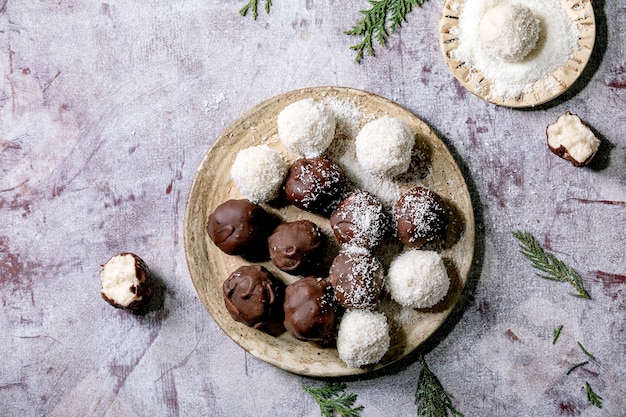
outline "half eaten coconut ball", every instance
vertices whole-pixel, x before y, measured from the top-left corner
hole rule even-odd
[[[145,306],[148,302],[152,294],[152,277],[147,265],[140,257],[132,253],[126,252],[111,257],[105,264],[101,266],[100,276],[102,285],[101,294],[102,298],[114,307],[132,310],[138,310]]]
[[[548,125],[546,132],[548,147],[553,153],[570,162],[577,167],[585,166],[590,162],[596,153],[600,144],[600,140],[596,137],[591,129],[582,121],[580,117],[567,111],[563,114],[552,124]]]

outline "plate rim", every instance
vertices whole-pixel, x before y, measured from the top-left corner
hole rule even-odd
[[[208,148],[195,172],[187,198],[183,222],[184,247],[186,260],[190,276],[198,297],[209,315],[222,331],[241,348],[261,360],[286,371],[299,375],[315,377],[332,377],[362,375],[380,369],[398,361],[409,354],[427,340],[441,327],[455,307],[465,288],[475,253],[475,215],[471,195],[469,191],[467,181],[459,165],[447,146],[425,121],[408,109],[393,101],[380,95],[351,87],[325,86],[299,88],[285,92],[264,100],[244,112],[219,133],[215,140]],[[200,295],[201,290],[198,286],[196,273],[192,268],[192,253],[198,244],[194,239],[188,226],[191,218],[195,213],[192,199],[203,181],[202,173],[206,171],[210,162],[212,152],[217,148],[224,145],[226,139],[239,124],[243,123],[253,115],[265,110],[272,104],[303,94],[313,97],[324,96],[330,93],[353,96],[364,96],[370,99],[380,100],[389,106],[393,106],[409,115],[424,126],[428,130],[429,134],[440,146],[446,157],[453,165],[462,179],[462,194],[469,207],[463,214],[467,216],[466,220],[468,227],[463,231],[471,246],[471,252],[463,269],[459,265],[459,274],[463,278],[455,300],[445,312],[425,339],[400,356],[383,364],[378,363],[368,367],[355,368],[344,365],[340,370],[320,372],[315,367],[311,368],[294,367],[284,363],[276,357],[269,357],[251,349],[244,343],[244,336],[240,334],[231,334],[213,312],[217,306],[208,306]],[[276,338],[262,331],[257,331],[261,339]],[[206,254],[208,249],[205,239],[201,239],[204,244],[200,243]],[[337,349],[319,348],[323,351],[332,351]]]

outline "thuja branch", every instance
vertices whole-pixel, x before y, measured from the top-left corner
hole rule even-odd
[[[258,16],[258,6],[259,0],[250,0],[246,5],[241,8],[239,12],[242,16],[246,16],[250,11],[254,20],[256,20]],[[272,4],[272,0],[265,0],[265,4],[264,6],[265,12],[269,14]]]
[[[576,297],[590,299],[591,297],[585,289],[582,279],[578,273],[573,269],[566,265],[552,254],[544,250],[534,236],[530,233],[526,231],[515,231],[512,235],[520,241],[520,251],[527,259],[531,261],[532,266],[540,272],[535,275],[545,279],[562,282],[568,282],[576,289],[577,293],[569,293]]]
[[[355,62],[359,63],[364,57],[365,53],[372,56],[375,55],[374,48],[375,41],[382,46],[386,46],[389,35],[401,27],[403,22],[406,22],[406,16],[412,11],[413,7],[418,7],[424,4],[426,0],[368,0],[371,6],[370,9],[359,11],[363,16],[351,29],[344,32],[348,35],[362,37],[362,41],[350,48],[356,52]]]
[[[417,416],[428,417],[447,417],[449,411],[453,416],[463,417],[463,414],[455,409],[449,396],[436,376],[428,367],[423,356],[419,356],[422,367],[418,380],[415,396],[415,403],[417,407]]]

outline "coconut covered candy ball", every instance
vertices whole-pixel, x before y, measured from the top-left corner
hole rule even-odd
[[[361,129],[356,138],[355,142],[357,159],[360,165],[372,174],[388,177],[394,177],[407,171],[410,165],[415,139],[411,129],[402,120],[384,116],[368,123]]]
[[[418,248],[432,242],[438,241],[444,237],[449,218],[448,212],[445,206],[443,199],[436,193],[424,187],[416,186],[404,193],[399,199],[394,206],[393,211],[395,217],[397,233],[399,239],[406,246]]]
[[[151,274],[147,265],[140,257],[133,253],[125,252],[110,258],[105,264],[101,266],[100,275],[102,288],[101,293],[102,298],[114,307],[132,310],[138,310],[146,306],[153,292]]]
[[[343,316],[339,325],[337,340],[337,348],[338,354],[341,360],[350,366],[359,367],[376,363],[380,361],[389,349],[390,344],[389,325],[384,314],[368,310],[347,310]]]
[[[300,157],[313,158],[321,155],[330,145],[334,137],[336,124],[336,120],[333,112],[322,103],[316,101],[310,98],[307,98],[288,105],[278,114],[277,121],[278,134],[283,145],[292,152]]]
[[[365,251],[345,251],[339,253],[334,259],[329,271],[329,277],[337,300],[340,305],[345,308],[371,308],[376,306],[380,301],[382,297],[382,290],[384,286],[384,270],[382,265],[379,260],[372,255]]]
[[[270,201],[278,197],[279,193],[288,170],[288,166],[279,153],[275,150],[266,145],[260,145],[247,148],[239,151],[231,167],[231,177],[244,197],[254,203],[262,203]]]
[[[521,61],[537,46],[541,30],[541,23],[529,7],[521,3],[501,3],[487,10],[479,21],[479,37],[480,45],[488,55],[497,60],[512,63]]]
[[[402,306],[410,308],[429,308],[434,306],[446,296],[450,286],[450,280],[444,263],[440,254],[434,251],[428,251],[412,249],[397,256],[390,265],[385,283],[386,288],[392,299]]]

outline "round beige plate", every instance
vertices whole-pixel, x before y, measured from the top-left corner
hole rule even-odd
[[[185,247],[190,274],[199,297],[214,320],[228,336],[249,353],[267,362],[290,372],[310,376],[339,376],[360,374],[388,365],[411,352],[431,335],[442,323],[454,307],[463,289],[472,260],[474,245],[474,217],[469,193],[463,177],[453,158],[443,143],[424,122],[408,111],[387,99],[360,90],[332,87],[320,87],[293,91],[270,99],[258,105],[233,122],[220,136],[205,156],[197,172],[191,188],[184,219]],[[239,266],[247,263],[242,258],[223,254],[212,242],[204,230],[208,216],[220,204],[229,199],[242,197],[230,178],[230,167],[239,150],[258,144],[266,144],[278,150],[289,163],[295,159],[282,145],[277,136],[276,117],[285,106],[295,101],[308,97],[333,104],[338,120],[338,133],[335,141],[352,141],[354,130],[347,129],[349,122],[359,128],[368,121],[384,115],[399,118],[408,124],[416,136],[416,147],[421,150],[420,159],[427,166],[418,171],[419,183],[439,193],[449,203],[453,216],[446,241],[441,250],[451,278],[451,288],[445,299],[432,309],[416,310],[404,309],[387,299],[379,306],[387,315],[391,325],[391,348],[380,362],[370,367],[356,368],[345,365],[339,358],[336,349],[320,347],[316,344],[295,340],[279,325],[263,330],[255,330],[233,320],[225,309],[222,294],[222,282]],[[264,205],[266,209],[280,215],[283,219],[310,218],[330,235],[328,220],[292,207],[274,208]],[[263,262],[265,266],[287,285],[298,278],[279,271],[269,262]],[[403,190],[415,185],[410,176],[405,176],[392,186]]]
[[[440,18],[440,46],[447,64],[456,78],[460,81],[462,85],[475,95],[491,103],[508,107],[514,107],[518,108],[535,106],[547,102],[565,92],[578,78],[589,61],[595,40],[595,19],[591,0],[559,0],[562,7],[579,32],[578,50],[574,52],[566,64],[545,77],[535,82],[530,90],[518,98],[503,98],[490,94],[490,80],[484,78],[479,70],[469,68],[465,63],[452,57],[451,52],[457,48],[459,44],[458,32],[459,18],[462,12],[465,0],[446,0]]]

